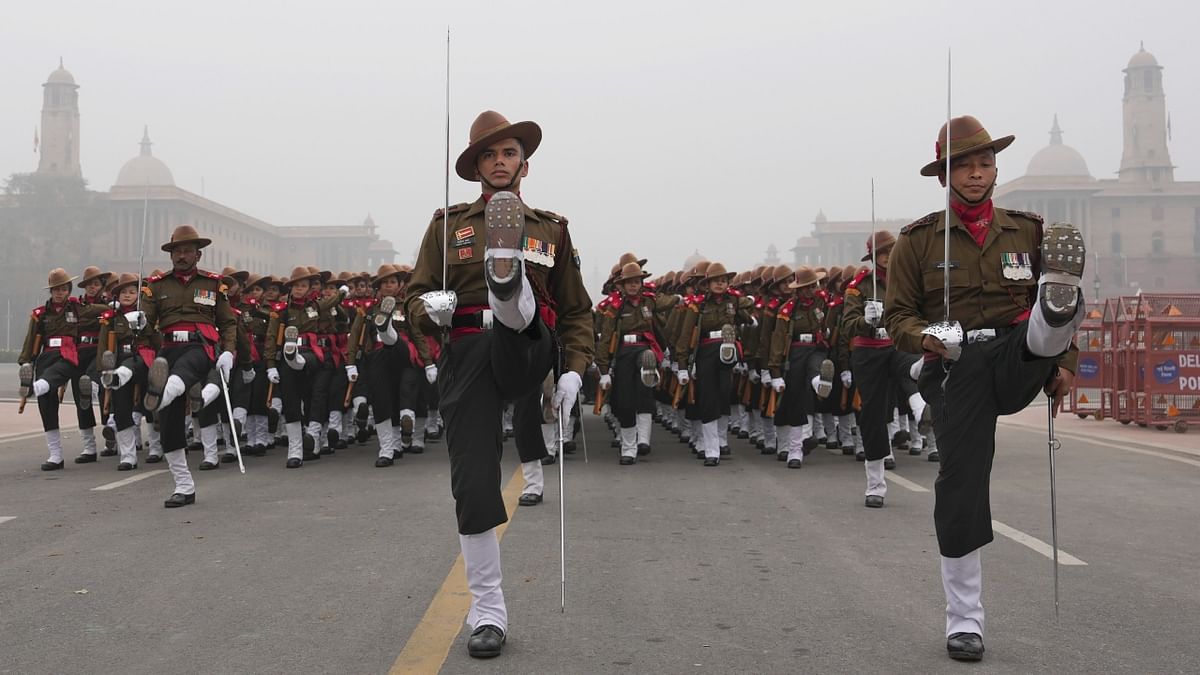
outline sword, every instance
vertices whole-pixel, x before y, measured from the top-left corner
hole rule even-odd
[[[428,291],[420,296],[429,315],[438,317],[434,322],[441,328],[442,344],[445,350],[449,339],[449,328],[457,303],[456,291],[449,290],[447,285],[448,263],[447,253],[448,239],[450,162],[450,30],[448,26],[446,34],[446,83],[445,91],[446,109],[445,132],[445,171],[443,223],[442,258],[443,265],[442,286],[441,291]]]
[[[1061,446],[1054,433],[1054,402],[1052,394],[1047,394],[1048,448],[1050,472],[1050,498],[1051,512],[1053,564],[1054,607],[1056,621],[1059,616],[1059,550],[1057,530],[1055,453]]]
[[[230,434],[237,458],[240,472],[245,475],[245,467],[243,461],[236,427],[234,425],[234,418],[231,405],[227,380],[224,371],[218,369],[218,373],[222,388],[223,397],[232,433]]]
[[[871,220],[872,224],[871,243],[872,283],[872,302],[876,302],[878,289],[877,274],[876,251],[877,246],[876,237],[875,195],[874,179],[872,177],[871,182]]]

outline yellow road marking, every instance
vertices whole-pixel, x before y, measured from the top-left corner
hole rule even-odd
[[[435,673],[439,672],[463,627],[469,608],[471,597],[467,586],[463,559],[461,553],[457,556],[449,573],[389,671],[390,675],[413,673]],[[503,491],[503,497],[510,520],[496,528],[497,538],[502,539],[505,530],[517,513],[517,501],[524,485],[522,473],[519,466]]]

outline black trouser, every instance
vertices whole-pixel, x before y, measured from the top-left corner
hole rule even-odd
[[[42,352],[35,360],[35,380],[40,379],[45,380],[50,386],[49,391],[36,399],[43,426],[44,431],[59,430],[59,405],[58,392],[59,388],[76,379],[79,367],[69,362],[56,349]]]
[[[424,378],[411,363],[407,347],[404,343],[400,342],[394,346],[377,348],[370,353],[368,360],[369,368],[372,373],[370,380],[370,399],[374,414],[375,425],[382,425],[394,419],[398,423],[398,411],[406,409],[414,410],[417,404],[419,384]]]
[[[183,381],[185,391],[198,382],[205,382],[212,370],[213,364],[203,346],[199,344],[183,344],[164,348],[158,355],[167,361],[170,367],[169,374],[178,376]],[[179,396],[164,409],[158,411],[162,444],[165,452],[185,449],[187,444],[185,431],[187,396]],[[212,405],[200,415],[202,427],[208,417],[215,417],[215,412],[210,412]]]
[[[782,400],[777,407],[775,418],[775,426],[801,426],[807,423],[815,410],[815,395],[811,380],[819,374],[820,364],[827,357],[824,348],[815,346],[793,346],[789,350],[787,367],[784,376],[785,387]]]
[[[301,369],[294,369],[286,363],[286,356],[279,356],[277,369],[280,380],[275,391],[282,400],[284,423],[300,422],[305,418],[312,420],[314,388],[313,384],[317,374],[323,366],[314,353],[306,349],[301,349],[296,352],[303,356],[305,363]]]
[[[111,402],[110,411],[113,415],[117,431],[121,431],[133,426],[133,412],[141,408],[141,402],[135,399],[135,392],[144,391],[148,368],[143,358],[136,354],[127,357],[117,365],[129,368],[133,374],[129,381],[120,388],[113,390],[105,390]]]
[[[344,365],[339,365],[336,361],[332,361],[332,370],[330,377],[328,400],[328,412],[338,411],[345,412],[346,394],[350,385]],[[322,423],[326,422],[329,417],[328,413]],[[338,429],[339,435],[342,430]]]
[[[611,390],[609,401],[610,409],[622,428],[635,427],[637,413],[654,413],[654,390],[643,385],[640,374],[640,355],[649,348],[645,346],[632,345],[628,346],[622,345],[613,359]]]
[[[549,456],[541,431],[542,417],[542,387],[539,386],[523,396],[516,399],[514,403],[513,426],[513,435],[520,462],[529,462]],[[570,412],[566,411],[568,418],[563,419],[564,428],[568,423]],[[569,433],[565,428],[563,433]],[[544,374],[542,381],[546,380]]]
[[[916,384],[911,378],[908,371],[911,361],[906,354],[898,352],[894,347],[873,348],[856,347],[851,354],[852,377],[860,397],[859,428],[867,461],[882,460],[892,452],[886,424],[892,420],[892,412],[897,403],[897,396],[902,394],[905,399],[917,390]]]
[[[722,343],[718,340],[705,344],[700,344],[695,358],[696,374],[694,386],[696,390],[696,416],[703,424],[714,421],[723,415],[730,415],[730,394],[732,387],[732,364],[722,363],[718,354]]]
[[[996,417],[1018,413],[1036,398],[1056,370],[1056,358],[1039,358],[1029,353],[1025,346],[1027,323],[1021,323],[1004,336],[987,342],[964,345],[961,357],[946,376],[941,358],[926,360],[918,384],[922,395],[933,410],[940,457],[938,477],[935,482],[934,518],[941,555],[953,558],[962,557],[993,540],[989,493],[990,473],[995,452]]]
[[[71,381],[71,390],[75,401],[80,400],[79,378],[86,373],[92,382],[98,384],[97,374],[95,368],[97,349],[95,345],[78,347],[79,366]],[[97,402],[93,399],[91,404],[85,408],[76,407],[78,425],[81,430],[96,427],[95,406]],[[91,394],[89,390],[88,395],[91,401]]]
[[[256,415],[263,416],[267,415],[268,403],[266,398],[269,385],[264,361],[254,362],[255,377],[254,381],[246,387],[248,392],[247,409],[248,415]]]
[[[334,363],[333,357],[327,348],[325,352],[325,360],[316,362],[310,383],[310,397],[305,407],[306,419],[310,422],[316,422],[322,425],[327,424],[332,403],[330,396],[332,379],[337,367]],[[340,406],[341,400],[336,404]]]
[[[501,491],[502,413],[507,401],[516,400],[539,388],[545,374],[554,366],[556,348],[552,336],[539,318],[520,334],[498,323],[488,332],[463,336],[449,345],[439,359],[439,385],[440,409],[446,424],[446,436],[451,466],[451,489],[455,499],[459,533],[479,534],[508,521]]]

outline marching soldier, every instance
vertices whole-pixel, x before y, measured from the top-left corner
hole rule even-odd
[[[871,508],[883,508],[887,490],[885,471],[888,460],[893,458],[887,426],[896,405],[895,392],[902,392],[922,431],[927,431],[930,424],[930,412],[909,373],[912,362],[908,355],[897,351],[884,325],[884,307],[882,299],[887,289],[889,259],[897,238],[890,232],[884,230],[874,233],[867,241],[867,252],[862,261],[875,261],[875,269],[860,271],[847,286],[842,328],[850,340],[850,370],[841,372],[841,380],[855,382],[861,401],[858,427],[864,447],[866,481],[865,506]]]
[[[267,393],[269,389],[265,361],[265,352],[268,325],[270,320],[270,306],[263,298],[266,285],[272,281],[272,277],[250,274],[245,283],[245,289],[241,301],[239,323],[246,337],[250,360],[249,366],[253,372],[253,380],[246,384],[246,417],[245,426],[247,445],[243,453],[262,457],[273,441],[268,429],[268,408]]]
[[[79,277],[72,277],[61,267],[49,272],[47,289],[51,294],[46,303],[32,310],[25,340],[18,359],[20,383],[22,388],[22,411],[25,398],[31,395],[36,397],[50,456],[41,466],[42,471],[61,470],[64,465],[59,424],[59,406],[58,391],[79,376],[80,371],[91,365],[81,361],[77,340],[80,316],[84,308],[79,298],[70,296],[73,281]],[[97,316],[108,307],[98,306]],[[90,392],[90,383],[85,389]]]
[[[138,321],[137,308],[140,280],[136,274],[126,273],[120,275],[110,290],[116,306],[101,314],[99,342],[103,349],[98,358],[97,369],[102,384],[108,391],[115,423],[117,447],[119,455],[118,471],[128,471],[137,468],[136,411],[141,408],[141,402],[135,400],[135,390],[144,388],[149,367],[160,344],[157,334],[143,330],[144,326],[129,323],[128,316]]]
[[[319,460],[318,444],[321,433],[322,420],[327,419],[327,389],[322,389],[321,375],[325,362],[333,358],[327,351],[329,344],[320,340],[318,334],[321,316],[342,300],[343,291],[329,298],[321,297],[319,291],[320,272],[304,266],[294,268],[285,287],[288,299],[274,304],[267,332],[268,338],[265,357],[269,381],[275,384],[282,400],[288,447],[287,468],[301,468],[303,460]],[[307,428],[302,427],[302,417],[307,419]]]
[[[680,343],[690,341],[690,335],[684,332],[683,324],[688,312],[689,305],[703,300],[707,288],[705,276],[710,261],[699,261],[684,276],[681,286],[681,298],[667,324],[667,336],[670,341],[673,361],[671,367],[676,383],[675,391],[676,417],[680,431],[680,441],[689,445],[698,458],[704,455],[698,449],[700,438],[701,422],[696,404],[687,397],[688,384],[691,380],[690,365],[686,357],[676,348]],[[690,398],[695,399],[694,392]]]
[[[611,390],[609,405],[620,426],[620,465],[631,465],[637,463],[637,458],[651,453],[650,431],[654,406],[653,390],[659,383],[659,364],[662,358],[662,329],[658,322],[658,301],[654,293],[644,290],[643,281],[648,275],[635,260],[623,266],[615,282],[621,294],[612,304],[612,314],[602,321],[599,345],[596,354],[596,364],[600,373],[601,390]]]
[[[828,358],[828,343],[825,331],[825,303],[816,293],[825,273],[801,266],[787,286],[795,295],[780,308],[773,330],[768,366],[771,376],[770,386],[777,397],[785,393],[775,413],[776,427],[787,427],[787,450],[779,449],[776,456],[787,460],[787,468],[801,468],[804,456],[817,444],[812,434],[812,420],[816,410],[813,394],[820,398],[828,397],[832,391],[833,365]]]
[[[77,287],[84,291],[79,298],[80,308],[77,327],[78,335],[77,345],[81,368],[71,382],[73,397],[77,404],[77,416],[83,444],[83,453],[75,458],[75,463],[89,463],[97,460],[97,451],[95,435],[96,418],[93,403],[98,391],[98,383],[95,368],[100,329],[99,316],[107,310],[108,298],[104,295],[103,290],[111,274],[93,266],[87,266]]]
[[[772,388],[772,375],[769,365],[771,346],[779,311],[792,291],[786,287],[794,278],[794,271],[784,263],[764,271],[763,294],[765,303],[761,310],[758,333],[758,344],[755,350],[756,358],[752,367],[758,368],[760,391],[759,405],[762,436],[756,444],[762,455],[773,455],[786,450],[786,442],[780,443],[778,435],[780,430],[773,410],[768,412],[767,404]]]
[[[434,217],[424,235],[406,302],[410,319],[421,322],[423,332],[431,334],[438,328],[450,330],[449,344],[440,356],[440,406],[445,422],[460,540],[472,602],[467,621],[472,629],[467,653],[480,658],[500,655],[507,631],[507,612],[502,594],[499,544],[494,528],[507,520],[500,488],[501,416],[505,401],[516,400],[537,389],[549,371],[559,372],[553,406],[560,411],[573,405],[582,384],[581,375],[592,359],[594,337],[591,324],[590,303],[564,217],[527,207],[516,196],[542,134],[534,122],[511,124],[498,113],[486,111],[472,123],[469,145],[455,163],[460,178],[481,183],[482,196],[473,203],[456,205]],[[456,309],[444,294],[424,294],[445,289],[457,293]]]
[[[168,274],[150,276],[143,290],[142,307],[144,316],[129,317],[134,324],[156,329],[161,335],[162,345],[148,372],[144,408],[155,413],[159,423],[166,459],[174,479],[174,493],[163,503],[168,509],[195,503],[195,485],[186,461],[185,402],[183,394],[207,381],[214,366],[228,379],[234,367],[237,329],[236,320],[226,297],[221,275],[198,269],[203,250],[212,240],[202,237],[191,225],[180,225],[173,232],[169,241],[160,247],[171,256],[172,271]]]
[[[997,416],[1018,413],[1043,391],[1053,398],[1053,413],[1071,387],[1077,356],[1072,339],[1084,316],[1080,283],[1085,261],[1084,240],[1073,224],[1045,226],[1037,215],[995,207],[991,199],[997,178],[996,155],[1012,142],[1013,136],[992,139],[978,119],[966,116],[953,119],[939,133],[936,159],[921,169],[923,176],[936,176],[950,192],[950,212],[936,211],[903,228],[890,257],[883,326],[899,348],[925,355],[919,382],[920,392],[932,407],[940,452],[934,516],[941,558],[941,571],[946,600],[946,627],[948,656],[958,660],[980,660],[983,656],[984,611],[981,603],[982,577],[979,549],[993,539],[989,492]],[[949,277],[949,307],[944,307],[945,276]],[[949,257],[944,254],[945,237],[949,237]]]
[[[728,283],[735,273],[728,272],[722,263],[711,263],[705,270],[706,294],[692,297],[681,322],[680,339],[673,351],[680,356],[679,380],[684,387],[694,377],[695,414],[700,424],[701,438],[696,442],[698,454],[703,454],[705,466],[717,466],[723,449],[728,455],[727,440],[719,434],[718,419],[729,414],[729,403],[732,386],[732,368],[740,356],[740,347],[737,343],[736,325],[751,322],[750,312],[752,301],[728,290]]]

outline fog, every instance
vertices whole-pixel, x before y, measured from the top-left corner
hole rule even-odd
[[[526,202],[567,215],[592,288],[624,249],[636,250],[655,274],[677,267],[694,249],[736,271],[757,264],[771,242],[785,252],[808,231],[819,208],[834,220],[869,218],[870,180],[874,177],[879,218],[914,218],[940,207],[937,181],[918,176],[946,114],[946,49],[954,51],[953,111],[978,116],[995,136],[1014,133],[1018,141],[999,157],[1001,182],[1021,175],[1031,155],[1046,145],[1053,114],[1097,178],[1112,178],[1121,158],[1122,69],[1142,41],[1163,66],[1177,180],[1200,179],[1200,92],[1195,30],[1200,11],[1194,2],[1087,3],[785,2],[696,3],[692,2],[506,3],[134,2],[7,2],[0,34],[5,67],[0,68],[0,172],[7,175],[37,168],[31,137],[41,109],[41,85],[61,58],[80,86],[82,172],[94,190],[108,190],[124,161],[136,155],[144,124],[178,185],[276,225],[358,224],[369,212],[408,263],[433,210],[444,201],[446,28],[451,28],[451,160],[465,147],[470,123],[484,108],[540,123],[545,135],[522,189]],[[451,177],[450,201],[473,201],[479,187]]]

